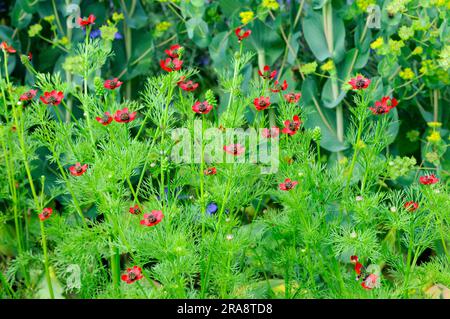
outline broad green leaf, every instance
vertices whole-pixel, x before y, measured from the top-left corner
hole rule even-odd
[[[193,40],[196,44],[198,47],[203,48],[207,47],[210,41],[209,30],[207,23],[203,20],[199,18],[192,18],[186,22],[186,26],[188,34],[188,37]]]
[[[304,33],[305,38],[308,45],[314,55],[319,61],[323,61],[332,56],[328,49],[325,35],[323,27],[323,22],[322,15],[314,12],[310,11],[308,15],[304,18],[302,22]]]
[[[254,23],[250,37],[246,39],[248,44],[255,50],[259,52],[264,52],[265,60],[265,64],[270,65],[274,64],[284,51],[285,47],[285,43],[275,30],[258,20],[257,19]]]

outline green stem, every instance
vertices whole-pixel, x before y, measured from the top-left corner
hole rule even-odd
[[[54,295],[52,283],[49,270],[49,263],[47,249],[47,242],[45,230],[44,221],[40,220],[40,225],[42,241],[42,245],[44,257],[44,262],[46,279],[50,296],[51,299],[54,299]]]

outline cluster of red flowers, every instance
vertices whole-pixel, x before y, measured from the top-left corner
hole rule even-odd
[[[140,222],[141,225],[148,226],[154,226],[160,223],[164,217],[164,214],[159,210],[152,210],[151,213],[144,213],[143,218]],[[135,215],[139,215],[143,212],[139,205],[135,205],[129,208],[129,213]]]
[[[160,65],[162,69],[168,72],[171,72],[180,70],[182,66],[183,62],[183,61],[179,59],[183,50],[183,49],[180,45],[176,44],[170,47],[170,49],[166,50],[165,51],[165,52],[169,57],[163,60],[160,60]]]
[[[365,267],[358,261],[358,257],[356,256],[352,256],[351,255],[350,260],[355,266],[354,268],[357,275],[356,280],[358,280],[359,281],[362,276],[364,278],[361,284],[361,286],[365,289],[370,290],[374,288],[378,288],[380,285],[380,277],[377,275],[372,273],[370,274],[367,273]]]

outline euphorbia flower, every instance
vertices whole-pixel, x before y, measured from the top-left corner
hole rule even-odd
[[[167,58],[164,60],[160,60],[160,65],[162,69],[168,72],[177,71],[181,69],[183,62],[177,58],[171,59],[173,58]]]
[[[389,111],[398,105],[398,101],[394,98],[391,98],[387,96],[384,96],[380,101],[376,101],[374,106],[369,108],[372,112],[375,115],[379,115],[388,113]]]
[[[300,100],[301,96],[301,93],[289,93],[284,95],[284,99],[289,103],[296,103]]]
[[[296,134],[302,122],[301,121],[298,115],[295,115],[294,114],[292,122],[291,120],[286,120],[284,123],[285,127],[283,128],[282,133],[292,135]]]
[[[129,212],[134,215],[138,215],[141,214],[142,211],[141,210],[138,204],[135,205],[129,208]]]
[[[98,117],[97,115],[96,119],[99,123],[105,126],[111,123],[113,119],[113,118],[109,112],[105,112],[103,116],[102,117]]]
[[[64,97],[63,91],[62,93],[61,91],[57,92],[56,90],[52,90],[51,92],[44,92],[44,96],[40,96],[40,100],[45,104],[50,104],[54,106],[55,106],[59,105]]]
[[[142,271],[142,269],[141,268],[137,266],[133,266],[133,268],[127,268],[126,274],[124,274],[121,276],[121,280],[124,281],[128,284],[134,283],[135,282],[143,278]]]
[[[286,178],[284,182],[285,183],[280,183],[279,186],[280,190],[287,191],[291,190],[291,189],[295,188],[295,187],[298,183],[299,182],[295,181],[290,180],[292,179]]]
[[[287,84],[286,80],[284,80],[282,85],[280,85],[278,80],[277,79],[274,83],[274,87],[269,89],[274,93],[280,92],[281,91],[279,90],[284,91],[288,88],[288,84]]]
[[[258,111],[264,110],[265,109],[270,106],[270,97],[260,97],[254,99],[253,103]]]
[[[259,70],[258,69],[258,74],[264,79],[272,79],[276,76],[277,72],[276,70],[271,71],[270,67],[267,65],[265,65],[263,69],[263,71]]]
[[[424,185],[428,185],[435,184],[439,182],[439,179],[433,174],[429,175],[421,176],[419,179],[420,183]]]
[[[412,212],[418,209],[419,206],[418,203],[417,203],[413,201],[409,201],[404,204],[405,209],[406,209],[410,212]]]
[[[21,101],[29,101],[33,99],[36,96],[37,90],[30,89],[30,90],[22,94],[19,99]]]
[[[213,106],[211,105],[206,101],[201,102],[197,101],[192,107],[192,110],[197,113],[200,114],[207,114],[212,110]]]
[[[372,273],[365,277],[361,285],[364,289],[370,290],[374,288],[378,288],[380,285],[380,277],[377,275]]]
[[[104,84],[104,88],[108,89],[113,90],[119,87],[124,83],[120,81],[119,82],[118,78],[114,78],[110,80],[105,80]]]
[[[279,136],[279,128],[275,126],[269,129],[268,128],[264,128],[262,131],[262,136],[265,138],[274,138],[278,136]]]
[[[246,38],[251,35],[251,30],[243,30],[243,29],[239,27],[235,29],[235,33],[238,38],[239,43],[240,42],[245,38]]]
[[[225,145],[223,148],[226,153],[236,156],[238,156],[245,152],[245,147],[244,147],[240,144],[232,144],[228,145]]]
[[[154,226],[161,222],[162,218],[163,220],[164,214],[163,215],[162,211],[152,210],[152,212],[148,214],[144,214],[143,218],[140,222],[141,225],[150,226],[148,227]]]
[[[194,82],[190,80],[189,81],[185,81],[185,77],[183,76],[179,79],[181,80],[177,82],[177,84],[182,90],[187,91],[193,91],[198,88],[199,84]]]
[[[2,43],[1,41],[0,48],[3,50],[9,53],[16,53],[16,51],[13,47],[8,45],[6,41],[3,41]]]
[[[90,14],[87,18],[83,18],[79,17],[78,19],[78,23],[81,27],[85,28],[86,26],[90,26],[94,24],[95,24],[96,17],[92,14]]]
[[[213,175],[217,174],[217,171],[215,167],[211,167],[204,170],[204,175]]]
[[[71,175],[75,176],[79,176],[83,175],[86,171],[88,167],[88,165],[87,164],[81,165],[78,161],[77,163],[69,168]]]
[[[119,123],[128,123],[134,120],[136,116],[137,112],[129,112],[129,108],[125,108],[121,110],[117,110],[114,115],[114,120]]]
[[[39,219],[42,221],[46,220],[47,219],[51,216],[53,212],[52,208],[44,208],[42,212],[39,214],[38,215]]]
[[[180,50],[182,47],[178,44],[174,44],[176,45],[173,45],[168,49],[165,50],[165,52],[169,57],[174,58],[178,58],[180,54]]]
[[[371,81],[370,79],[366,78],[361,75],[357,75],[357,77],[356,78],[352,78],[348,83],[352,86],[353,90],[357,90],[366,89],[369,85]]]

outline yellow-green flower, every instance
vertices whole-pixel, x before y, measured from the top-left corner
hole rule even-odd
[[[369,5],[376,4],[376,1],[374,0],[356,0],[356,4],[359,9],[361,9],[361,11],[365,12],[369,6]]]
[[[64,46],[68,45],[69,43],[69,41],[67,37],[65,36],[63,37],[62,38],[58,40],[58,43]]]
[[[327,72],[329,72],[335,69],[335,66],[332,60],[331,59],[329,60],[321,66],[321,70]]]
[[[446,71],[450,68],[450,45],[446,45],[439,54],[438,64],[442,67],[442,69]]]
[[[427,125],[431,128],[440,128],[442,125],[442,123],[440,122],[427,122]]]
[[[115,35],[118,31],[118,30],[115,26],[111,25],[104,25],[100,27],[101,34],[101,38],[109,41],[113,41],[115,39]]]
[[[39,24],[35,24],[31,26],[30,25],[28,32],[29,37],[34,37],[38,35],[42,30],[43,29],[41,25]]]
[[[389,44],[389,49],[390,53],[391,53],[397,56],[401,54],[401,48],[405,47],[404,46],[404,42],[400,40],[401,41],[392,40],[394,39],[389,39],[388,46]]]
[[[411,54],[414,55],[419,55],[423,53],[423,48],[420,46],[417,47],[413,50]]]
[[[55,16],[54,15],[50,15],[45,17],[44,16],[44,20],[51,24],[55,19]]]
[[[300,66],[300,71],[305,75],[307,75],[316,72],[317,64],[318,63],[314,61],[314,62],[304,64]]]
[[[376,40],[371,43],[370,47],[374,50],[381,48],[383,46],[384,42],[382,37],[378,37]]]
[[[420,73],[425,74],[429,74],[433,72],[435,68],[432,60],[423,60],[422,62],[422,66],[419,71]]]
[[[409,80],[413,79],[415,75],[411,68],[405,68],[405,69],[399,72],[399,76],[403,79],[405,80]]]
[[[427,161],[434,164],[438,164],[440,159],[438,154],[435,152],[429,152],[425,154],[425,157]]]
[[[441,141],[441,136],[439,132],[437,131],[433,131],[428,137],[427,135],[427,140],[432,143],[436,143],[440,141]]]
[[[245,12],[241,12],[239,15],[241,19],[242,24],[246,24],[250,22],[254,17],[254,12],[252,11],[243,11]]]
[[[163,21],[159,23],[158,23],[155,28],[158,33],[161,33],[167,31],[172,25],[173,24],[167,21]]]
[[[124,16],[123,13],[120,13],[114,12],[112,17],[113,21],[117,23],[118,22],[122,20],[124,20]]]
[[[414,29],[410,27],[404,26],[402,26],[399,30],[398,34],[401,39],[403,40],[407,40],[412,37],[414,36]]]
[[[275,0],[263,0],[261,5],[265,8],[271,10],[277,10],[279,7],[279,5],[277,1]]]

